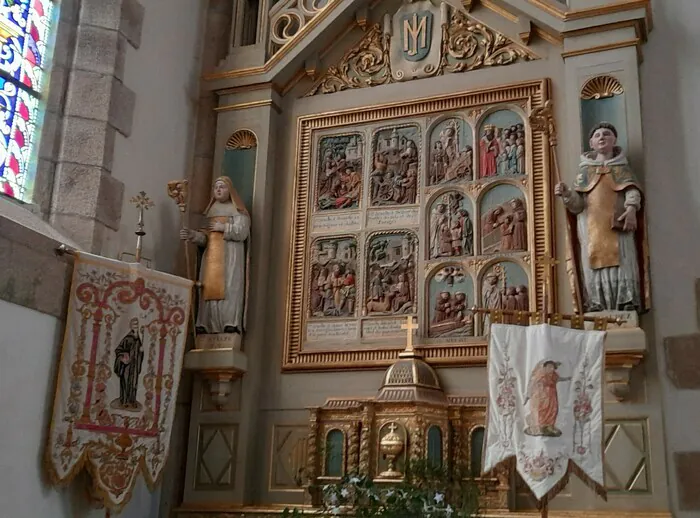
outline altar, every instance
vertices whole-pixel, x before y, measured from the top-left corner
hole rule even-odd
[[[214,115],[197,132],[215,143],[211,160],[200,161],[188,180],[192,200],[186,217],[189,228],[202,228],[210,190],[220,176],[226,177],[250,220],[243,327],[236,340],[203,334],[186,355],[185,364],[194,374],[183,501],[176,513],[185,517],[279,516],[285,508],[309,510],[318,505],[318,486],[355,473],[376,476],[401,474],[400,457],[390,462],[380,454],[381,439],[390,432],[404,442],[401,455],[418,458],[431,454],[470,468],[462,475],[478,479],[484,516],[528,516],[536,512],[533,498],[512,471],[482,480],[479,473],[487,400],[487,335],[494,318],[472,310],[476,306],[503,313],[504,323],[516,324],[531,310],[583,317],[612,319],[605,342],[605,467],[608,502],[591,499],[589,490],[573,479],[551,506],[550,516],[669,517],[661,405],[654,357],[648,355],[647,315],[652,312],[644,197],[643,143],[639,95],[639,68],[652,17],[650,2],[594,2],[590,0],[328,1],[283,0],[253,13],[241,5],[232,14],[233,35],[218,66],[203,80]],[[405,347],[407,317],[419,328],[410,348]]]

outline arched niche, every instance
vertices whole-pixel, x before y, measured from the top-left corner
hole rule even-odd
[[[527,151],[528,141],[525,120],[517,110],[508,108],[487,112],[480,121],[478,128],[478,136],[479,140],[477,153],[478,157],[475,179],[491,179],[527,175]]]
[[[486,265],[479,276],[479,290],[481,307],[498,310],[529,311],[531,298],[530,289],[530,280],[524,264],[517,260],[496,260]],[[488,331],[488,317],[483,317],[480,334],[485,335]],[[516,324],[516,317],[512,315],[504,315],[502,322]]]
[[[617,145],[626,150],[628,142],[626,127],[627,123],[625,93],[622,83],[612,75],[603,75],[591,78],[582,86],[580,97],[582,145],[582,152],[589,151],[589,136],[595,125],[601,122],[608,122],[614,125],[618,131]]]
[[[439,119],[432,124],[428,131],[428,142],[426,176],[426,185],[440,185],[474,180],[474,137],[472,127],[461,117],[450,115]]]
[[[434,468],[442,468],[443,462],[443,433],[439,426],[433,425],[429,427],[427,435],[427,461],[430,466]]]
[[[324,476],[341,478],[344,473],[345,439],[345,435],[340,429],[332,429],[326,435],[324,455]]]
[[[485,429],[483,426],[479,426],[472,429],[469,436],[470,452],[470,473],[472,477],[477,478],[481,477],[481,473],[483,450],[485,435]]]
[[[420,185],[420,167],[422,150],[421,129],[417,124],[404,124],[380,128],[373,134],[372,143],[373,168],[370,177],[369,200],[371,206],[388,206],[409,205],[418,203],[418,193]],[[401,188],[393,188],[400,183]]]
[[[431,198],[428,205],[427,218],[428,237],[426,245],[426,257],[430,259],[463,256],[472,256],[475,252],[475,212],[473,202],[466,192],[459,189],[448,189],[439,191]]]
[[[475,331],[473,314],[470,310],[476,303],[473,277],[461,263],[443,263],[433,270],[427,280],[427,291],[428,336],[432,338],[446,338],[474,336]]]
[[[408,230],[395,230],[397,231],[376,232],[369,235],[366,245],[365,300],[364,311],[366,316],[414,314],[417,310],[417,294],[416,271],[418,238],[414,231]]]
[[[252,131],[245,129],[241,129],[232,134],[227,142],[223,162],[223,174],[231,179],[235,188],[239,194],[249,213],[252,213],[253,198],[257,155],[257,138]]]
[[[357,209],[360,205],[364,171],[363,163],[364,153],[364,136],[360,133],[350,133],[346,134],[325,136],[320,139],[318,146],[318,159],[315,190],[315,211],[332,211],[346,209]]]
[[[357,308],[356,299],[357,292],[356,288],[358,264],[357,260],[358,246],[356,235],[343,235],[327,238],[318,238],[311,243],[311,255],[308,291],[308,314],[310,318],[355,317]]]
[[[495,183],[482,193],[478,200],[481,235],[479,250],[482,255],[497,254],[527,251],[530,247],[528,240],[528,211],[527,198],[523,190],[514,182],[506,181]]]

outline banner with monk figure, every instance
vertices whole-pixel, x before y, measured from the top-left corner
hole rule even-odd
[[[92,496],[117,513],[129,501],[138,473],[142,473],[151,490],[159,479],[167,457],[190,314],[192,281],[151,270],[139,264],[131,264],[83,253],[76,253],[75,263],[46,458],[47,469],[54,484],[67,484],[85,467],[92,476]]]
[[[572,471],[605,499],[603,433],[604,331],[589,331],[553,326],[547,324],[527,326],[491,324],[488,356],[489,399],[483,470],[486,474],[502,463],[514,461],[517,471],[540,503],[544,504],[565,487]]]

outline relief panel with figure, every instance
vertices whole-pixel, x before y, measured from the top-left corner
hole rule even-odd
[[[474,336],[474,318],[470,309],[474,304],[474,284],[471,276],[461,265],[445,265],[437,270],[430,279],[428,297],[429,335],[432,339],[436,337],[445,338]]]
[[[417,202],[417,194],[419,181],[420,137],[420,129],[413,125],[384,128],[373,135],[373,160],[372,171],[370,175],[370,202],[372,206],[398,205],[413,204]]]
[[[407,314],[416,312],[416,261],[417,237],[413,232],[406,231],[391,233],[375,233],[369,239],[367,249],[367,282],[365,310],[367,315]]]
[[[356,313],[357,240],[353,237],[343,237],[331,239],[318,239],[312,245],[312,256],[309,289],[309,317],[353,317]]]
[[[430,134],[429,147],[428,185],[436,185],[464,180],[469,181],[473,180],[473,137],[471,128],[464,120],[457,118],[448,118],[437,124]]]
[[[429,237],[427,257],[431,259],[454,256],[469,256],[474,254],[474,245],[473,211],[471,201],[464,193],[455,190],[446,192],[438,196],[430,206],[430,218],[428,226]]]
[[[481,228],[481,254],[489,254],[524,251],[528,250],[527,233],[528,220],[527,207],[524,194],[518,187],[510,184],[498,184],[487,191],[483,196],[480,202]]]
[[[499,110],[489,114],[480,125],[479,138],[479,178],[488,178],[521,175],[526,174],[526,141],[525,126],[521,117],[516,113],[510,110]]]
[[[553,190],[546,167],[550,144],[542,131],[534,131],[525,113],[544,106],[549,88],[547,81],[527,81],[490,90],[484,89],[409,102],[300,116],[297,157],[294,172],[294,219],[292,229],[291,273],[285,332],[285,370],[344,369],[389,364],[406,342],[406,315],[418,316],[415,343],[427,360],[447,365],[473,363],[486,356],[488,321],[472,313],[473,306],[495,309],[532,310],[540,307],[546,294],[531,287],[545,285],[544,268],[535,268],[538,259],[550,257],[555,247],[551,230],[551,205],[546,199]],[[550,281],[547,295],[552,301],[556,286]]]
[[[483,308],[498,310],[529,311],[529,286],[528,275],[520,265],[511,261],[504,261],[493,264],[483,275],[480,284],[481,292],[481,304]],[[504,315],[504,323],[515,323],[515,317],[510,315]]]
[[[350,209],[359,207],[362,185],[362,177],[363,137],[359,134],[351,134],[347,135],[331,136],[320,138],[318,156],[318,169],[316,175],[316,210],[322,210]]]

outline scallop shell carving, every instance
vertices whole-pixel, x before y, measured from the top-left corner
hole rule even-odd
[[[583,100],[602,99],[612,97],[624,93],[623,87],[619,80],[611,76],[599,76],[591,79],[584,84],[581,93],[581,97]]]
[[[232,135],[227,142],[226,147],[227,150],[245,149],[249,149],[257,146],[257,139],[254,133],[249,130],[239,130]]]

